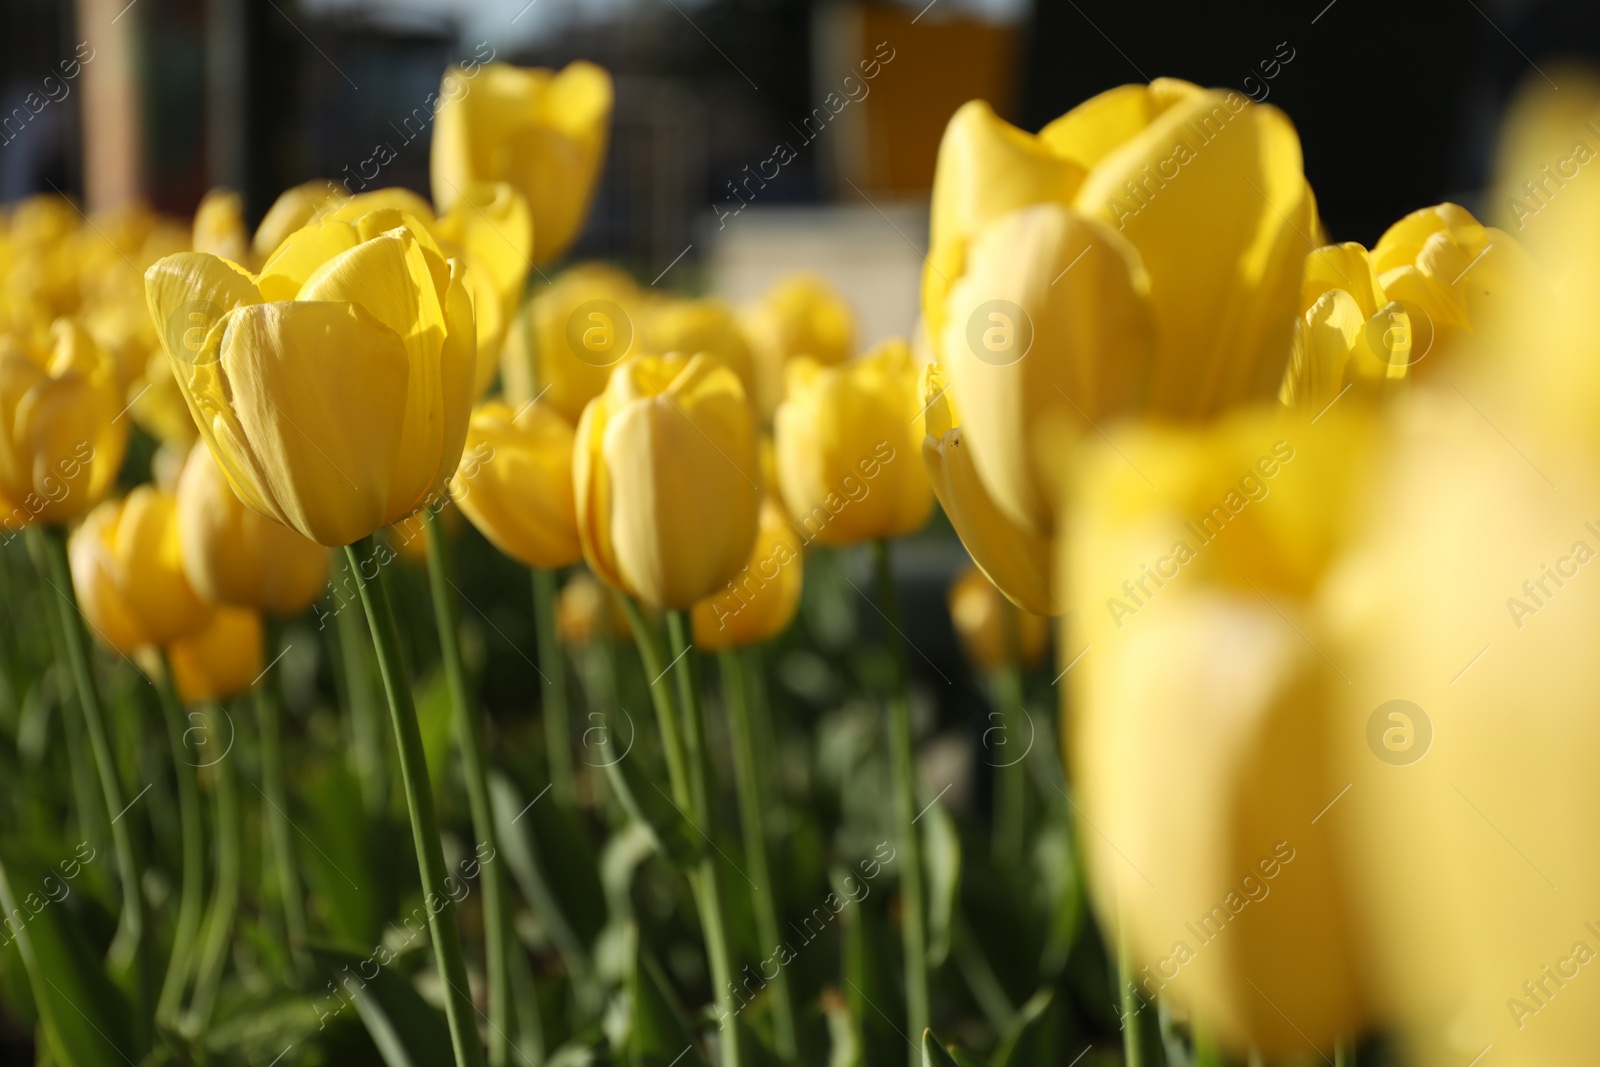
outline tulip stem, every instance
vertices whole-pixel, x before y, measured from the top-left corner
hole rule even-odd
[[[477,1035],[454,903],[446,885],[446,869],[421,733],[403,659],[402,648],[380,564],[375,557],[373,539],[370,534],[345,549],[364,604],[389,703],[423,891],[440,974],[445,984],[445,1005],[457,1067],[483,1067],[483,1052]]]
[[[909,675],[898,596],[893,577],[888,541],[879,540],[872,543],[882,610],[888,625],[884,641],[894,669],[894,688],[890,698],[889,741],[898,836],[904,861],[902,871],[904,965],[907,1012],[907,1033],[920,1034],[930,1025],[924,878],[920,842],[916,827],[915,768],[909,704]],[[913,1048],[910,1060],[912,1067],[920,1067],[920,1052]]]
[[[351,717],[352,753],[367,811],[372,814],[383,812],[386,807],[389,781],[385,766],[385,755],[381,721],[373,691],[370,663],[366,649],[368,638],[360,616],[344,598],[349,583],[341,583],[335,593],[339,603],[335,616],[335,635],[342,668],[338,676],[344,683],[344,704]]]
[[[692,651],[690,618],[687,612],[674,609],[666,615],[683,726],[682,744],[688,776],[689,796],[688,819],[711,842],[711,818],[698,662]],[[721,885],[715,860],[710,853],[703,853],[691,878],[695,886],[720,1021],[721,1067],[739,1067],[743,1061],[741,1036],[732,989],[732,948],[725,922]]]
[[[181,861],[181,888],[172,948],[157,1002],[156,1019],[167,1026],[174,1021],[183,1001],[204,906],[204,831],[202,810],[194,773],[195,767],[187,741],[187,723],[181,703],[174,689],[170,665],[164,657],[157,685],[171,751],[180,815],[182,852]]]
[[[236,776],[232,761],[225,750],[223,757],[208,765],[214,777],[215,803],[216,880],[210,906],[205,919],[204,935],[188,1018],[189,1028],[196,1033],[203,1032],[208,1023],[226,965],[240,889],[241,848]],[[223,735],[218,725],[224,711],[214,703],[205,709],[207,737],[219,741]]]
[[[254,701],[260,739],[262,790],[266,808],[262,814],[268,828],[284,914],[286,934],[295,968],[303,970],[307,962],[306,951],[309,935],[298,861],[291,830],[283,766],[279,698],[271,678],[257,682]],[[277,627],[268,623],[266,656],[274,663],[279,644]]]
[[[1146,1001],[1140,994],[1136,984],[1133,961],[1124,930],[1119,924],[1117,939],[1117,975],[1119,986],[1120,1015],[1126,1067],[1158,1067],[1163,1060],[1158,1014],[1152,1001]]]
[[[994,767],[995,845],[997,859],[1012,870],[1018,870],[1024,859],[1026,835],[1027,767],[1019,760],[1014,764],[1003,761]],[[1008,660],[995,672],[993,680],[996,700],[1000,707],[1000,723],[1009,726],[1018,712],[1026,714],[1021,673],[1016,659],[1008,652]]]
[[[57,616],[68,661],[74,679],[108,816],[122,897],[119,926],[107,956],[114,970],[130,977],[130,991],[138,1003],[145,1004],[151,987],[148,948],[144,942],[146,909],[140,882],[140,864],[130,824],[122,818],[126,813],[115,759],[91,662],[88,640],[78,607],[68,561],[66,531],[58,527],[29,526],[29,533],[40,537],[46,564],[46,579],[58,595]],[[150,1016],[142,1005],[137,1016],[146,1021]]]
[[[764,952],[780,944],[774,881],[771,874],[761,783],[774,769],[760,766],[754,736],[754,719],[764,711],[751,704],[743,651],[728,649],[718,653],[733,749],[736,784],[744,846],[756,887],[751,893],[760,947]],[[796,1026],[786,970],[781,967],[770,983],[775,1044],[780,1059],[789,1064],[797,1062]]]
[[[677,714],[669,689],[658,684],[668,668],[655,633],[634,600],[626,593],[613,594],[624,611],[633,632],[645,673],[653,679],[648,687],[657,716],[668,766],[669,781],[675,803],[683,808],[691,804]]]
[[[542,700],[542,705],[550,779],[556,798],[570,803],[574,801],[574,768],[569,735],[569,709],[565,659],[556,628],[557,575],[551,570],[535,567],[531,571],[540,672],[549,687]]]
[[[491,856],[499,854],[487,777],[484,721],[470,700],[458,639],[459,619],[457,603],[453,597],[451,549],[434,509],[424,508],[429,577],[445,673],[453,706],[456,736],[472,821],[479,847],[487,845]],[[488,986],[489,1062],[492,1067],[506,1067],[511,1055],[511,1004],[509,988],[509,934],[511,927],[506,898],[495,864],[480,865],[487,982]]]

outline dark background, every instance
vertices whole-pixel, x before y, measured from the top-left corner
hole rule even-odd
[[[1448,196],[1478,208],[1500,114],[1514,87],[1569,60],[1600,59],[1600,7],[1589,0],[1389,2],[1370,0],[1168,4],[1068,0],[1021,0],[1002,32],[1009,55],[990,91],[1007,117],[1032,130],[1107,86],[1168,74],[1235,89],[1276,53],[1294,55],[1266,85],[1266,101],[1285,109],[1300,129],[1308,171],[1331,235],[1371,243],[1395,217]],[[187,215],[209,185],[225,181],[244,190],[252,222],[287,185],[355,165],[436,85],[445,62],[473,55],[480,33],[447,17],[396,16],[381,3],[329,18],[289,0],[138,0],[132,9],[143,122],[145,196],[160,210]],[[764,158],[829,87],[817,74],[819,5],[793,0],[639,0],[608,18],[584,17],[526,47],[495,42],[498,59],[553,66],[584,56],[611,69],[619,85],[613,148],[589,227],[576,253],[658,264],[675,252],[746,162]],[[76,24],[85,5],[52,0],[5,0],[0,6],[0,100],[7,114],[83,36]],[[0,201],[55,187],[82,194],[76,93],[0,152]],[[770,203],[822,203],[840,196],[825,154],[805,151],[764,193]],[[207,15],[226,8],[241,27],[224,65],[243,86],[227,120],[207,115],[215,101],[219,39]],[[384,180],[427,192],[427,146],[422,138],[403,147]],[[941,0],[921,22],[924,29],[958,14],[955,0]],[[902,177],[894,192],[915,199],[917,181]],[[903,22],[918,5],[857,5],[892,9]]]

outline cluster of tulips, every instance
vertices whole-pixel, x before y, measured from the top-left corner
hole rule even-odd
[[[109,844],[117,924],[82,967],[84,934],[30,905],[22,858],[0,851],[0,898],[48,1063],[227,1062],[216,1006],[262,946],[238,947],[244,825],[257,820],[276,899],[280,985],[348,994],[386,1063],[979,1063],[940,1031],[1006,1065],[1066,1062],[1076,1053],[1128,1064],[1329,1061],[1580,1064],[1597,1040],[1600,865],[1589,857],[1600,719],[1582,712],[1600,680],[1589,646],[1600,595],[1581,570],[1600,543],[1595,387],[1600,188],[1550,182],[1521,240],[1446,202],[1405,215],[1372,247],[1328,243],[1288,117],[1239,95],[1168,79],[1106,91],[1030,135],[973,101],[952,116],[938,156],[919,329],[858,356],[849,306],[821,281],[796,276],[747,308],[667,296],[604,264],[556,267],[581,229],[605,150],[611,82],[583,62],[558,73],[488,65],[437,114],[432,195],[313,182],[284,192],[251,235],[234,193],[208,194],[188,231],[140,212],[86,219],[62,198],[27,201],[0,223],[0,485],[7,537],[24,531],[49,611],[45,658],[72,687],[61,703],[75,825]],[[801,862],[759,647],[783,640],[806,596],[860,546],[871,550],[885,669],[874,681],[888,781],[859,787],[886,808],[883,843],[837,846],[828,916],[886,868],[897,888],[885,932],[848,917],[840,980],[815,997],[799,978],[783,881]],[[1050,960],[1037,996],[974,937],[955,878],[962,837],[917,768],[910,664],[890,545],[927,525],[935,499],[977,566],[950,590],[951,618],[1004,712],[1028,704],[1022,673],[1055,642],[1061,752],[997,769],[991,850],[1004,874],[1061,898],[1024,947]],[[380,795],[397,768],[434,970],[402,981],[387,948],[363,960],[327,943],[308,899],[278,664],[309,611],[336,624],[343,739]],[[531,576],[544,782],[526,806],[477,699],[451,531],[456,512]],[[441,829],[441,750],[425,737],[391,562],[423,560],[472,845]],[[174,862],[155,865],[115,719],[132,674],[148,679],[164,712],[179,845]],[[583,651],[630,635],[654,720],[580,770],[567,657],[579,659],[590,720],[626,687]],[[662,967],[628,885],[642,848],[680,874],[703,962]],[[1501,167],[1511,196],[1581,134],[1584,111],[1527,103]],[[579,867],[623,870],[620,931],[582,935],[549,883]],[[196,759],[196,734],[222,748],[229,700],[253,695],[253,806],[229,753]],[[253,1026],[306,1062],[336,1062],[302,1014]],[[548,809],[634,829],[597,853]],[[564,985],[545,993],[530,974],[529,940],[552,947]],[[387,695],[392,742],[361,692],[370,649]],[[717,789],[723,742],[707,707],[722,708],[736,828]],[[585,1019],[559,1051],[537,1035],[550,1014]],[[678,1003],[685,973],[711,1002],[692,1017]],[[1062,990],[1093,988],[1077,1034]],[[1078,870],[1100,933],[1077,920]],[[700,672],[717,656],[716,705]]]

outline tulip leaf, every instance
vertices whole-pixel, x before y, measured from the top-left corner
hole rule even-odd
[[[1061,1062],[1064,1020],[1060,1004],[1051,988],[1043,988],[1034,994],[1019,1010],[1007,1026],[993,1060],[997,1067],[1029,1067],[1034,1064]]]
[[[922,820],[923,865],[926,873],[928,897],[928,964],[935,969],[943,964],[950,951],[952,928],[958,900],[961,865],[961,843],[954,821],[946,810],[936,802],[927,811]]]
[[[455,1062],[447,1020],[443,1013],[424,1000],[407,979],[397,972],[392,964],[380,967],[375,959],[324,946],[313,946],[311,950],[316,967],[350,1000],[387,1067],[428,1067]]]
[[[687,1020],[664,974],[648,953],[639,952],[632,978],[633,1021],[629,1040],[629,1059],[632,1067],[706,1067]]]
[[[534,909],[575,977],[591,973],[590,947],[604,920],[603,890],[595,871],[595,859],[586,837],[571,826],[554,797],[542,793],[528,802],[516,784],[506,775],[497,771],[490,774],[490,793],[498,843],[522,895]],[[560,862],[550,863],[545,857],[560,857]]]
[[[27,863],[0,861],[0,906],[9,919],[4,931],[13,938],[0,952],[19,952],[32,990],[34,1003],[51,1056],[60,1067],[114,1067],[138,1061],[146,1050],[136,1046],[132,1008],[112,981],[66,900],[52,900],[30,887],[43,884],[43,877]]]
[[[619,749],[616,741],[608,739],[598,750],[610,782],[628,813],[649,832],[658,852],[681,869],[688,870],[697,863],[704,848],[703,839],[665,787],[666,775],[645,766],[644,753],[636,746]]]

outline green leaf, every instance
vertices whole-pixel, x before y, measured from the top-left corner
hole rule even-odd
[[[629,814],[649,831],[659,853],[683,870],[689,870],[697,863],[704,848],[703,839],[670,795],[670,789],[662,786],[668,777],[645,765],[645,756],[641,746],[624,746],[608,735],[608,739],[598,747],[609,781]]]
[[[5,932],[15,937],[0,952],[20,952],[49,1051],[60,1067],[120,1067],[139,1060],[146,1050],[135,1045],[132,1008],[107,974],[96,953],[85,937],[66,900],[50,900],[44,887],[44,875],[25,863],[0,861],[0,906],[11,921]]]
[[[604,898],[592,851],[582,833],[574,830],[559,810],[555,798],[542,794],[529,803],[507,774],[491,770],[489,788],[498,842],[518,888],[536,913],[573,975],[588,975],[592,969],[590,945],[604,919]],[[545,856],[561,857],[559,862],[549,863]]]
[[[934,802],[922,819],[922,843],[928,891],[928,963],[931,969],[941,966],[947,957],[951,948],[952,927],[958,901],[962,858],[960,838],[952,817],[940,804]]]
[[[959,1063],[950,1052],[946,1050],[942,1043],[929,1028],[923,1032],[922,1041],[922,1061],[923,1067],[960,1067]]]
[[[1053,989],[1045,988],[1035,993],[1022,1007],[1007,1026],[994,1059],[996,1067],[1030,1067],[1035,1064],[1060,1062],[1063,1044],[1063,1021],[1061,1008]]]
[[[631,985],[633,1004],[633,1021],[628,1044],[631,1067],[706,1067],[684,1013],[664,975],[651,957],[641,951]]]
[[[845,996],[859,1054],[859,1067],[874,1067],[905,1061],[906,1041],[892,1020],[903,1018],[904,1007],[897,979],[902,954],[890,931],[887,917],[883,912],[888,895],[875,893],[865,897],[857,904],[843,909],[839,917],[843,925]]]
[[[316,966],[351,1002],[388,1067],[434,1067],[455,1062],[447,1021],[444,1014],[423,999],[407,980],[391,966],[379,966],[375,959],[323,946],[310,948]]]

